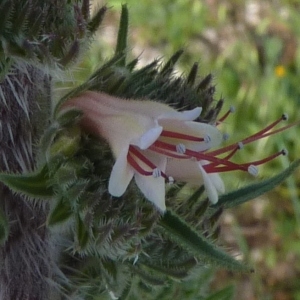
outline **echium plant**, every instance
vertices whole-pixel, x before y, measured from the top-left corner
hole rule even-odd
[[[271,189],[280,183],[295,170],[300,161],[294,162],[288,169],[274,177],[226,194],[222,179],[223,173],[234,170],[244,171],[256,176],[257,166],[287,152],[282,151],[262,160],[237,164],[232,160],[235,152],[252,142],[287,129],[295,124],[272,129],[288,117],[284,114],[277,120],[256,134],[223,148],[222,143],[224,136],[219,129],[219,124],[223,122],[230,111],[219,117],[224,101],[214,99],[214,88],[211,75],[198,79],[198,66],[194,63],[187,77],[174,75],[174,67],[183,52],[178,50],[165,65],[157,60],[140,69],[136,68],[138,59],[126,62],[128,15],[127,7],[123,5],[115,55],[96,70],[83,84],[72,90],[61,99],[53,99],[52,78],[77,59],[103,19],[106,7],[100,8],[93,18],[89,14],[89,1],[9,1],[0,3],[0,54],[1,72],[0,95],[0,178],[1,182],[0,217],[0,299],[10,300],[71,299],[202,299],[208,296],[207,283],[211,266],[247,272],[252,268],[233,258],[217,245],[220,228],[218,220],[223,210],[243,203]],[[234,292],[230,286],[219,293],[229,298]],[[189,188],[190,197],[180,191]]]

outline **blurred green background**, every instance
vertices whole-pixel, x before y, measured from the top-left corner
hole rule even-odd
[[[230,134],[229,142],[238,141],[261,129],[285,113],[289,115],[289,123],[300,119],[300,49],[298,45],[300,37],[300,1],[184,0],[127,0],[130,16],[129,44],[132,57],[140,56],[141,65],[157,58],[168,59],[178,48],[183,48],[185,53],[178,69],[178,75],[185,73],[194,62],[198,62],[203,77],[209,73],[213,74],[216,87],[216,99],[225,98],[224,114],[231,104],[237,109],[221,126],[222,131]],[[211,285],[212,289],[223,287],[233,282],[237,289],[237,299],[274,299],[279,300],[300,299],[300,203],[299,199],[300,171],[271,193],[233,210],[227,211],[222,218],[222,231],[220,243],[234,255],[240,256],[257,270],[254,274],[235,274],[222,270],[218,271]],[[287,131],[264,139],[247,146],[236,155],[236,161],[247,162],[263,158],[283,148],[288,149],[289,155],[277,159],[260,167],[259,178],[237,172],[222,174],[228,191],[260,179],[266,178],[279,172],[288,166],[291,161],[300,157],[300,126],[295,126]],[[95,0],[92,5],[97,6],[107,4],[110,9],[100,30],[83,61],[79,66],[71,79],[70,84],[77,84],[89,75],[99,65],[111,56],[115,45],[121,5],[125,1],[113,0],[104,1]]]

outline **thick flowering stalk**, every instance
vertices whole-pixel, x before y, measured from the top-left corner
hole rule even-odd
[[[154,101],[124,100],[101,93],[88,91],[75,98],[69,100],[63,105],[63,109],[79,109],[84,113],[80,125],[89,133],[103,138],[109,143],[116,160],[110,176],[108,189],[110,194],[117,197],[122,196],[133,177],[136,183],[147,199],[154,203],[161,211],[165,211],[165,183],[177,180],[199,186],[204,184],[209,199],[214,205],[218,200],[218,193],[224,193],[224,184],[218,173],[226,171],[237,170],[246,171],[253,175],[257,174],[257,166],[285,152],[281,151],[268,158],[250,163],[242,164],[236,164],[230,160],[236,151],[246,144],[274,133],[269,131],[283,119],[287,119],[285,115],[279,120],[273,123],[263,130],[237,143],[215,150],[210,150],[222,144],[224,136],[216,126],[227,117],[228,113],[214,125],[194,121],[201,114],[201,108],[196,108],[192,110],[179,112],[168,106]],[[285,127],[276,131],[284,131]],[[226,156],[220,159],[220,155]]]

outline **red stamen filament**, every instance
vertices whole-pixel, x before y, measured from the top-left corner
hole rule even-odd
[[[229,160],[240,147],[238,144],[234,150],[228,155],[224,158],[219,158],[206,153],[197,152],[187,149],[186,150],[185,154],[181,155],[173,154],[176,153],[176,146],[171,144],[166,143],[161,141],[157,141],[149,148],[153,151],[167,155],[171,157],[182,159],[180,158],[195,158],[198,160],[206,160],[212,163],[203,166],[206,172],[211,173],[217,172],[234,171],[234,170],[249,171],[248,169],[250,165],[257,166],[263,164],[272,160],[280,155],[284,154],[286,152],[281,151],[261,160],[251,162],[244,164],[237,164],[230,161]]]
[[[254,165],[252,166],[256,166],[261,165],[270,161],[281,155],[285,155],[287,153],[283,150],[273,154],[270,156],[260,160],[251,162],[246,164],[240,164],[239,166],[243,167],[248,170],[249,166]],[[213,163],[211,164],[203,165],[203,169],[204,168],[206,172],[211,173],[222,172],[231,171],[235,170],[227,166],[219,166]]]
[[[242,148],[237,144],[235,149],[232,150],[227,156],[222,159],[224,160],[228,160],[232,157],[233,157],[236,152]],[[209,165],[211,169],[214,167],[218,166],[220,164],[216,163],[210,163]]]
[[[128,163],[140,174],[145,176],[149,176],[153,173],[145,170],[138,164],[130,153],[128,153],[127,158]]]
[[[217,164],[215,165],[225,165],[232,168],[229,170],[237,170],[248,171],[246,170],[248,169],[241,165],[236,164],[228,160],[216,157],[209,154],[206,154],[201,152],[197,152],[192,150],[186,149],[185,155],[190,158],[195,158],[198,160],[206,160],[212,162]],[[157,148],[170,151],[176,153],[176,146],[165,142],[160,141],[156,141],[151,147],[151,150],[156,151],[156,147]]]
[[[268,132],[262,135],[260,138],[263,138],[274,134],[279,133],[288,129],[295,126],[300,124],[300,121],[298,121],[293,123],[292,123],[276,130],[271,131],[273,132]]]
[[[272,160],[281,155],[286,155],[286,154],[285,150],[282,150],[269,156],[263,159],[251,162],[252,163],[242,164],[246,166],[252,165],[255,165],[256,166],[264,164]]]
[[[230,107],[230,108],[217,122],[216,121],[217,125],[221,123],[228,117],[230,113],[233,113],[235,109],[233,108],[235,107]]]
[[[155,141],[148,149],[169,157],[179,159],[196,159],[197,161],[204,160],[209,162],[208,164],[202,165],[206,172],[210,173],[230,171],[239,170],[246,171],[252,174],[256,174],[256,166],[263,164],[270,161],[283,154],[283,155],[287,153],[283,150],[263,159],[244,164],[237,164],[228,160],[244,145],[263,138],[283,131],[300,123],[300,121],[283,127],[276,130],[270,131],[273,128],[281,121],[286,119],[285,114],[281,118],[272,123],[262,130],[239,142],[217,150],[209,152],[197,152],[186,148],[184,153],[179,153],[176,146],[159,140]],[[130,146],[127,158],[129,164],[140,174],[146,176],[155,176],[154,170],[158,170],[156,166],[139,151],[135,147]],[[160,136],[188,141],[202,142],[206,139],[179,133],[164,130]],[[147,171],[138,164],[137,159],[139,160],[151,169],[151,171]],[[164,172],[158,171],[161,176],[168,180],[169,179]],[[230,109],[219,121],[223,121],[229,114],[231,111]],[[223,159],[216,156],[230,151]]]
[[[282,117],[270,124],[266,127],[260,131],[245,139],[253,138],[254,137],[258,137],[264,134],[269,131],[282,121],[286,119],[287,118],[283,118],[283,115]]]
[[[272,123],[262,130],[248,137],[241,141],[244,145],[248,144],[255,141],[269,136],[283,131],[300,123],[299,121],[285,126],[276,130],[269,132],[273,127],[277,125],[280,121],[285,120],[282,116],[281,118]],[[218,155],[231,151],[236,148],[237,144],[235,143],[208,153],[211,155]]]
[[[234,156],[234,154],[241,148],[237,145],[236,144],[236,148],[233,149],[227,156],[222,159],[224,159],[228,160]]]
[[[170,131],[164,130],[163,130],[160,136],[165,137],[179,139],[183,140],[199,142],[203,142],[204,140],[204,138],[197,137],[184,134]]]
[[[135,148],[132,146],[130,146],[129,149],[127,156],[127,160],[130,165],[139,173],[142,175],[147,176],[153,176],[153,170],[157,169],[157,167],[148,159],[143,155]],[[151,171],[147,171],[142,168],[134,158],[131,154],[132,154],[150,168],[151,168]],[[165,178],[166,179],[168,179],[167,175],[163,172],[161,170],[161,176]]]
[[[157,153],[163,154],[164,155],[168,157],[176,158],[181,159],[190,159],[190,157],[183,154],[174,154],[173,152],[163,149],[159,148],[154,145],[151,145],[149,148],[149,150],[151,150]]]

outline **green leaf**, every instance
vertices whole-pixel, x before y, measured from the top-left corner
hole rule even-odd
[[[133,71],[139,61],[139,60],[140,59],[136,58],[134,59],[126,65],[126,67],[129,71]]]
[[[194,84],[197,78],[198,68],[198,63],[194,63],[189,73],[186,81],[187,85],[192,87]]]
[[[184,52],[181,48],[180,50],[176,51],[166,63],[165,65],[161,71],[161,75],[164,76],[168,76],[173,72],[174,68],[175,65],[183,53]]]
[[[126,53],[127,45],[128,25],[128,12],[127,5],[123,4],[122,7],[120,22],[118,34],[116,49],[115,55],[117,56],[121,56],[122,58],[118,63],[119,66],[125,67],[126,63]]]
[[[65,202],[67,201],[59,200],[53,210],[49,214],[47,222],[48,226],[52,226],[58,224],[58,223],[62,223],[64,222],[71,217],[72,213],[72,211],[69,203]]]
[[[56,121],[58,122],[61,127],[64,127],[76,124],[80,119],[83,115],[83,114],[80,110],[72,108],[70,108],[61,112],[61,111],[58,113]]]
[[[59,61],[59,64],[64,67],[65,67],[76,60],[79,54],[80,50],[80,44],[78,40],[75,40],[71,45],[64,55]]]
[[[99,9],[89,22],[87,28],[88,26],[88,29],[93,35],[99,27],[101,23],[103,20],[105,14],[107,10],[107,8],[108,7],[104,6]]]
[[[1,208],[0,210],[0,245],[3,245],[6,241],[8,237],[9,233],[9,225],[8,220],[5,214]]]
[[[0,23],[0,34],[3,35],[4,35],[5,31],[6,28],[11,26],[10,21],[9,23],[9,18],[13,9],[13,3],[12,1],[4,0],[0,5],[0,16],[1,14]]]
[[[175,268],[177,267],[171,268],[165,265],[159,265],[151,263],[142,263],[142,264],[150,269],[154,270],[162,274],[166,275],[171,278],[176,279],[183,279],[187,277],[189,269],[187,270],[186,270],[183,268]]]
[[[86,226],[82,220],[80,216],[77,216],[76,221],[76,231],[78,243],[80,248],[83,249],[84,249],[87,244],[87,243],[89,239],[89,234],[88,230]]]
[[[126,287],[122,292],[122,293],[118,299],[120,300],[124,300],[129,299],[128,297],[130,294],[131,286],[130,282],[129,285],[128,283]]]
[[[273,189],[280,184],[297,169],[300,164],[300,159],[293,162],[287,169],[280,173],[266,180],[253,184],[247,186],[235,191],[226,194],[219,197],[218,203],[212,206],[215,210],[222,206],[226,208],[231,208],[253,199]]]
[[[196,204],[199,204],[198,201],[203,193],[205,189],[203,185],[202,185],[195,191],[194,192],[190,197],[186,199],[184,205],[190,209],[199,205]],[[203,207],[203,215],[204,213],[208,207],[208,205],[204,205],[205,207],[204,209],[203,205],[202,205],[204,201],[201,201],[200,204],[201,207]]]
[[[44,198],[48,198],[54,195],[54,192],[51,186],[49,186],[48,179],[49,181],[48,172],[48,168],[45,166],[39,171],[35,173],[25,174],[14,174],[0,173],[0,181],[10,188],[12,190],[16,192],[22,193],[32,197]]]
[[[244,271],[249,271],[250,268],[239,262],[224,252],[218,249],[206,239],[199,234],[195,231],[183,220],[172,212],[167,211],[161,219],[159,224],[165,229],[165,233],[182,247],[192,254],[200,258],[205,262],[205,259],[209,263],[225,267],[229,269]]]
[[[114,73],[112,68],[113,68],[118,64],[121,59],[119,56],[115,56],[105,63],[99,68],[89,77],[87,81],[73,89],[65,95],[59,100],[55,106],[53,113],[54,119],[55,117],[56,119],[59,114],[61,107],[63,104],[65,102],[69,99],[75,97],[84,92],[88,90],[100,90],[102,89],[98,87],[102,87],[100,83],[108,79],[104,77],[106,76],[111,76],[114,80],[115,73]],[[105,82],[106,86],[107,82]]]
[[[134,274],[138,275],[139,279],[141,279],[145,282],[153,286],[161,286],[165,285],[166,279],[168,277],[164,276],[160,276],[156,273],[154,274],[150,272],[148,271],[150,270],[144,270],[143,268],[132,265],[128,265],[130,269]]]
[[[216,292],[205,298],[205,300],[232,300],[234,296],[235,292],[235,287],[233,285],[229,285],[231,286],[228,286],[223,289]]]

